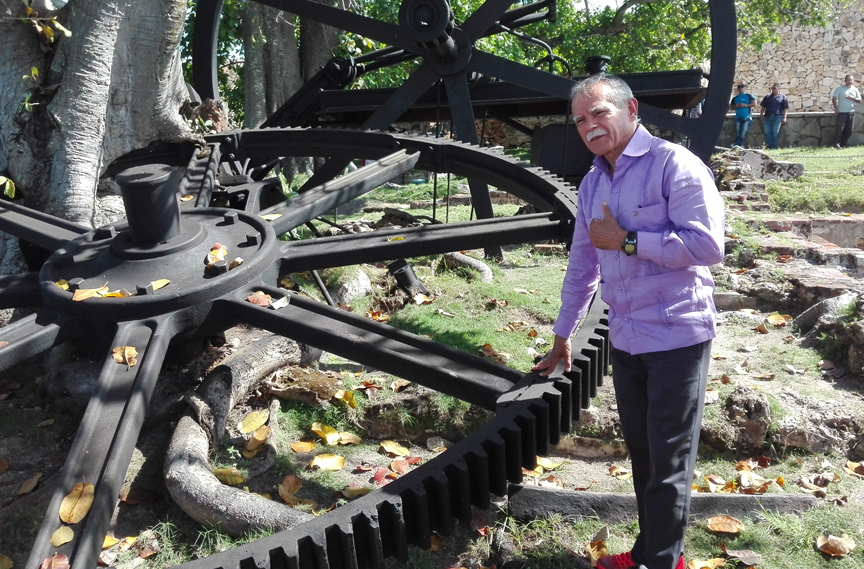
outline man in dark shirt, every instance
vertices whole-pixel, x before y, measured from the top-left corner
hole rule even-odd
[[[763,127],[766,140],[766,144],[769,149],[776,149],[781,124],[786,124],[787,120],[788,102],[787,97],[779,92],[779,84],[775,83],[771,88],[771,93],[764,98],[760,104],[761,109],[760,114],[763,118]]]

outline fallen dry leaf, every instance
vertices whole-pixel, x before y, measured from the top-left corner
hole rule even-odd
[[[64,544],[71,542],[74,538],[74,532],[70,526],[62,526],[53,532],[49,540],[50,544],[55,547],[59,547]]]
[[[340,400],[344,401],[349,407],[356,409],[357,407],[354,392],[349,390],[339,390],[334,394],[334,398]]]
[[[127,365],[127,370],[136,365],[138,352],[133,346],[119,346],[112,349],[112,356],[116,363]]]
[[[219,243],[215,243],[211,248],[210,252],[208,253],[206,262],[209,266],[219,261],[223,261],[227,255],[227,248],[223,245]]]
[[[18,495],[22,495],[30,493],[37,485],[39,480],[42,476],[42,472],[38,472],[23,482],[20,488],[19,487]]]
[[[396,393],[402,391],[411,385],[410,381],[403,379],[397,379],[390,384],[390,389]]]
[[[321,454],[313,458],[309,465],[310,468],[318,468],[322,470],[334,471],[341,470],[344,466],[345,458],[341,456],[330,454]]]
[[[106,535],[103,541],[102,549],[106,549],[120,542],[120,540],[110,535]]]
[[[565,461],[556,462],[548,458],[542,457],[537,457],[537,464],[542,467],[546,470],[553,470],[561,466],[567,462]]]
[[[420,293],[413,296],[413,300],[416,305],[426,305],[431,303],[434,301],[434,297],[431,297],[425,294]]]
[[[344,488],[341,493],[345,498],[350,499],[354,499],[361,496],[371,493],[374,489],[370,487],[356,486],[349,485]]]
[[[613,466],[609,468],[609,474],[614,477],[620,480],[626,480],[632,478],[632,474],[629,470],[622,467],[617,466]]]
[[[376,485],[380,487],[388,484],[390,480],[395,479],[397,475],[388,469],[383,467],[379,467],[373,474],[373,480],[375,481]]]
[[[151,282],[152,290],[155,291],[165,287],[166,286],[172,282],[168,279],[159,279]]]
[[[241,473],[236,468],[232,467],[228,468],[214,469],[211,471],[218,480],[224,484],[231,486],[235,486],[241,484],[245,480]]]
[[[333,428],[327,425],[316,422],[312,424],[311,429],[314,433],[321,437],[328,446],[332,446],[338,444],[340,439],[340,433]]]
[[[272,221],[281,217],[284,214],[278,213],[270,213],[272,214],[268,214],[260,215],[260,217],[266,221]]]
[[[317,443],[313,441],[298,441],[290,445],[294,452],[303,453],[311,452],[317,447]]]
[[[381,312],[380,310],[368,309],[367,312],[367,317],[376,321],[381,322],[386,322],[390,320],[390,316]]]
[[[850,461],[848,461],[844,468],[847,473],[858,478],[864,479],[864,464]]]
[[[403,475],[409,471],[409,465],[407,461],[403,459],[396,459],[390,462],[390,469],[394,472],[400,475]]]
[[[194,196],[190,194],[186,194],[180,197],[180,199],[181,202],[187,202],[192,200],[193,198],[194,200]]]
[[[246,434],[252,433],[265,424],[269,418],[269,409],[261,409],[263,410],[253,411],[248,414],[237,424],[237,428],[241,433]]]
[[[64,279],[55,282],[55,284],[60,288],[65,291],[68,291],[69,287],[68,282]]]
[[[100,297],[104,294],[108,292],[108,285],[95,289],[79,289],[74,292],[72,300],[77,302],[85,300],[91,298],[96,297]]]
[[[598,559],[608,555],[608,551],[604,540],[598,540],[596,541],[591,541],[586,543],[585,552],[592,567],[596,567]]]
[[[816,544],[818,549],[824,553],[833,557],[844,557],[852,552],[856,545],[853,539],[844,532],[839,537],[831,535],[826,535],[823,533],[817,539]]]
[[[74,524],[79,522],[85,517],[92,505],[95,498],[95,489],[93,484],[89,483],[77,483],[66,497],[62,500],[59,512],[60,519],[64,522],[70,524]]]
[[[14,565],[13,561],[7,556],[3,554],[0,554],[0,569],[13,569]]]
[[[267,307],[271,305],[271,296],[267,294],[262,291],[255,291],[245,299],[249,302],[255,305],[263,307]]]
[[[295,475],[289,473],[278,486],[280,496],[284,499],[284,495],[296,495],[302,486],[302,480]]]
[[[349,432],[339,432],[339,445],[360,444],[362,441],[361,437]]]
[[[39,569],[69,569],[70,567],[68,557],[64,554],[59,554],[44,559]]]
[[[714,558],[707,560],[699,560],[693,559],[688,562],[685,569],[717,569],[726,565],[727,561],[725,558]]]
[[[38,427],[46,427],[54,424],[56,420],[52,419],[48,419],[38,424]]]
[[[744,528],[743,523],[739,520],[730,516],[722,515],[709,518],[705,524],[710,531],[735,534],[740,533]]]
[[[770,332],[767,328],[764,323],[762,324],[761,324],[755,328],[753,330],[758,332],[762,334],[767,334]]]
[[[402,456],[409,456],[410,453],[407,448],[394,441],[390,440],[385,440],[380,442],[380,447],[387,453],[391,455]]]

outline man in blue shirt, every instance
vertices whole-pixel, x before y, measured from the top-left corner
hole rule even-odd
[[[752,123],[751,112],[755,105],[756,100],[753,95],[744,92],[746,85],[742,83],[737,85],[738,94],[730,101],[730,109],[734,109],[736,115],[735,119],[736,125],[736,139],[732,146],[742,146]]]
[[[786,96],[779,92],[779,84],[776,83],[771,86],[771,93],[764,98],[760,104],[760,114],[763,118],[763,128],[766,140],[767,149],[776,149],[777,147],[779,132],[781,124],[786,124],[789,105]]]

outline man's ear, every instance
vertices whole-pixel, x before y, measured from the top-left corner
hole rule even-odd
[[[631,120],[634,121],[638,120],[638,101],[634,98],[629,99],[627,104],[628,108],[628,115]]]

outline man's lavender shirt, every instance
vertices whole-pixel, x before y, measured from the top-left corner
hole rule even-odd
[[[634,354],[668,350],[694,345],[715,337],[716,310],[713,301],[714,283],[708,267],[722,261],[724,253],[724,207],[710,170],[687,149],[654,137],[641,124],[616,163],[614,177],[610,177],[608,162],[599,156],[579,187],[578,208],[569,263],[562,290],[562,306],[554,328],[555,335],[569,338],[586,313],[599,281],[603,300],[609,305],[610,340],[615,348]],[[588,231],[591,219],[603,219],[601,204],[605,201],[622,229],[637,232],[637,255],[627,256],[620,250],[599,250],[592,246]]]

